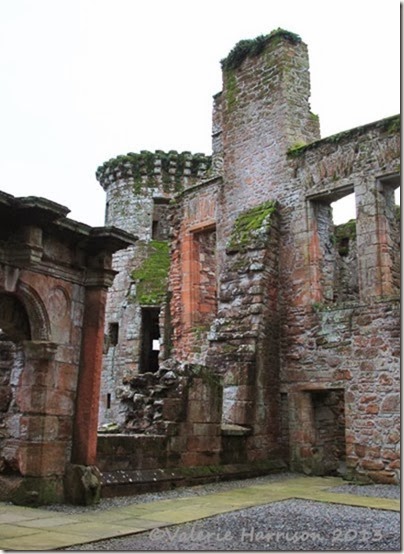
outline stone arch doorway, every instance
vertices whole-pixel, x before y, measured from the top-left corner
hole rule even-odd
[[[31,326],[27,312],[22,302],[18,299],[16,295],[7,293],[0,293],[0,332],[14,342],[20,342],[23,340],[31,340]]]
[[[10,499],[20,504],[42,503],[46,500],[45,495],[56,498],[61,496],[60,476],[63,472],[63,468],[49,468],[52,453],[49,449],[52,445],[52,418],[49,408],[50,393],[53,388],[55,344],[45,340],[49,335],[49,320],[43,305],[36,292],[29,286],[21,284],[12,292],[0,291],[0,499]]]
[[[1,292],[0,297],[0,473],[7,474],[20,473],[15,438],[18,416],[18,409],[16,400],[17,394],[17,385],[24,366],[24,354],[23,341],[31,340],[31,327],[26,309],[15,295]]]

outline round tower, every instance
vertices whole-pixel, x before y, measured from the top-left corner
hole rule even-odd
[[[97,179],[107,194],[106,202],[105,225],[114,226],[135,234],[142,240],[151,240],[153,232],[154,205],[166,205],[175,194],[207,177],[211,164],[211,157],[200,153],[194,154],[187,152],[180,153],[173,151],[166,153],[162,151],[150,152],[146,150],[139,153],[130,153],[111,159],[98,168],[96,174]]]
[[[113,258],[113,268],[117,273],[108,295],[106,311],[106,334],[100,408],[100,424],[113,423],[124,425],[129,403],[125,402],[126,396],[134,393],[124,384],[140,373],[155,372],[158,368],[159,350],[164,341],[162,305],[165,301],[167,289],[167,279],[170,262],[169,251],[169,227],[168,218],[169,202],[176,194],[208,177],[211,169],[211,157],[187,152],[142,151],[119,156],[106,162],[96,170],[96,178],[106,192],[105,225],[118,227],[139,237],[136,244],[115,254]]]

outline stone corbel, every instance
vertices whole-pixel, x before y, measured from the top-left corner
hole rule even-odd
[[[88,269],[86,275],[84,284],[86,288],[103,288],[107,289],[112,285],[114,278],[117,273],[116,271],[109,269]]]
[[[4,290],[5,292],[14,293],[16,290],[17,284],[19,277],[20,273],[20,269],[16,267],[13,267],[9,265],[3,265],[0,269],[0,290]]]

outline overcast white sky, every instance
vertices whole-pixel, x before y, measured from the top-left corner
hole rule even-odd
[[[211,97],[222,89],[220,62],[239,40],[254,37],[280,27],[299,34],[309,47],[312,88],[311,109],[319,115],[323,137],[347,129],[400,113],[400,2],[396,0],[341,0],[337,2],[313,0],[112,0],[0,0],[0,189],[16,196],[43,196],[71,208],[69,217],[93,225],[103,225],[105,194],[95,179],[95,169],[110,157],[142,150],[171,150],[211,153]]]

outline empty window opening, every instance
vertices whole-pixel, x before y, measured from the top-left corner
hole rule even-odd
[[[355,194],[351,193],[331,203],[332,213],[334,225],[339,225],[347,222],[348,221],[356,219],[356,211]]]
[[[111,408],[111,395],[109,392],[107,395],[106,404],[106,408],[109,409]]]
[[[379,180],[381,194],[379,198],[379,242],[382,289],[383,295],[400,294],[401,246],[401,213],[400,198],[401,194],[400,179],[400,175],[393,175]]]
[[[119,336],[119,324],[115,322],[113,322],[109,324],[109,333],[108,331],[109,342],[110,346],[115,346],[118,344]]]
[[[317,269],[313,272],[316,277],[315,289],[319,291],[319,300],[324,303],[331,303],[357,300],[359,296],[357,247],[356,242],[356,211],[355,194],[349,190],[337,191],[333,193],[319,198],[312,201],[312,212],[314,220],[312,227],[318,238],[312,242],[318,246],[313,255],[312,265]]]
[[[315,442],[313,446],[314,473],[321,475],[336,475],[345,473],[346,448],[345,435],[345,415],[344,392],[341,388],[323,391],[312,391],[311,395],[313,411],[314,431]]]
[[[401,187],[399,186],[394,192],[395,205],[398,206],[402,205],[401,204]]]
[[[141,328],[141,347],[140,368],[140,372],[156,372],[159,368],[160,333],[159,320],[160,308],[142,307],[141,312],[142,319]]]

